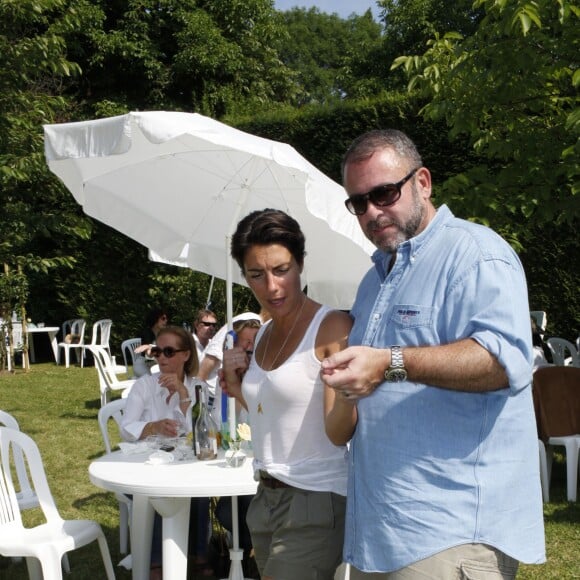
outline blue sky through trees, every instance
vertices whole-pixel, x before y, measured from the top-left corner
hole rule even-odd
[[[336,13],[343,18],[350,16],[353,12],[359,15],[365,13],[368,8],[371,8],[375,19],[378,20],[379,11],[375,0],[275,0],[275,8],[283,11],[288,10],[296,6],[308,8],[317,7],[321,12],[332,13]]]

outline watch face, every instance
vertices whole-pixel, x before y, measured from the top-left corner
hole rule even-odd
[[[401,369],[395,368],[396,369],[391,369],[387,372],[385,377],[386,381],[393,382],[401,382],[407,380],[407,372],[405,369]]]

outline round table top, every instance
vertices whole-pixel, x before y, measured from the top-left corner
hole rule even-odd
[[[220,451],[216,460],[202,461],[195,459],[159,465],[145,464],[151,452],[135,454],[126,454],[121,451],[115,451],[92,462],[89,467],[89,476],[92,483],[107,490],[121,493],[168,497],[202,497],[251,495],[256,492],[258,484],[254,479],[252,464],[252,458],[248,457],[242,466],[238,468],[229,467],[224,458],[224,452]]]

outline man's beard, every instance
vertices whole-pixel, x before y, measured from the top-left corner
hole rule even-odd
[[[411,213],[406,223],[403,223],[398,220],[391,219],[385,216],[381,216],[378,220],[373,220],[366,225],[366,236],[378,249],[390,253],[395,253],[399,245],[415,236],[424,218],[425,212],[425,208],[420,199],[415,183],[412,183],[412,187],[411,191],[413,202]],[[380,229],[393,224],[397,230],[393,238],[392,234],[384,238],[377,238],[375,235],[375,229]]]

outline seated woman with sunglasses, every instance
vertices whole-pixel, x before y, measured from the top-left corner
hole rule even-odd
[[[151,435],[174,437],[180,433],[192,431],[191,405],[195,398],[194,385],[199,366],[195,344],[191,333],[182,327],[168,326],[159,330],[156,339],[156,345],[151,348],[151,354],[157,361],[161,372],[142,376],[133,386],[128,396],[121,426],[122,436],[128,441],[142,440]],[[209,575],[212,571],[207,569],[207,528],[198,533],[197,521],[207,521],[209,506],[209,501],[205,498],[192,500],[190,520],[190,544],[201,575]],[[151,564],[151,580],[161,578],[161,518],[156,514],[154,524]]]

